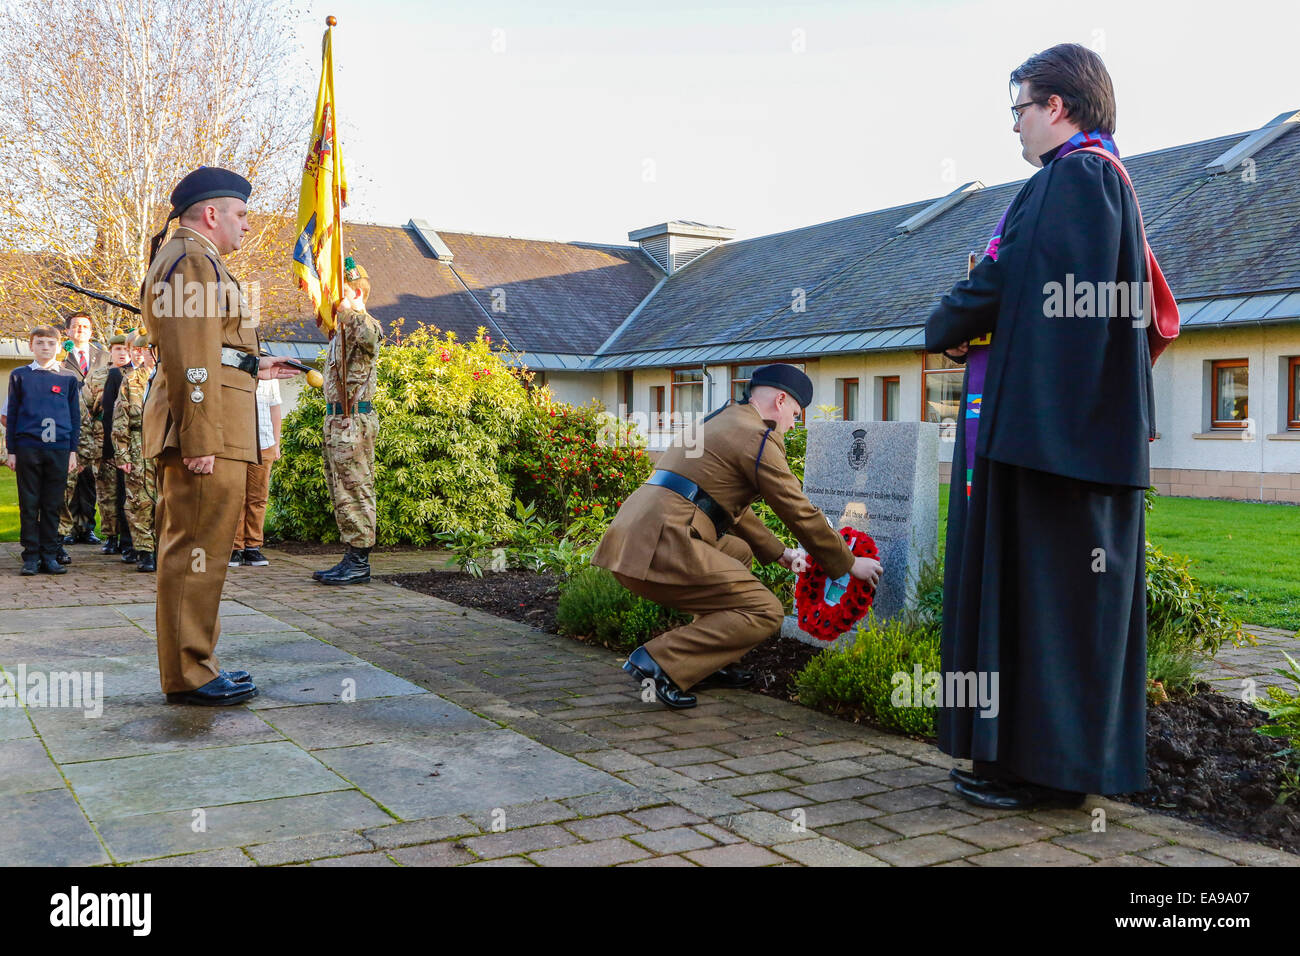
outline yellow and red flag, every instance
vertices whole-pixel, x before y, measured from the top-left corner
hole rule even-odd
[[[323,41],[323,63],[310,145],[306,156],[298,206],[297,235],[293,250],[292,269],[300,287],[310,295],[316,308],[318,325],[332,335],[338,305],[343,295],[342,208],[347,204],[347,182],[337,136],[337,118],[334,86],[331,24],[326,30]]]

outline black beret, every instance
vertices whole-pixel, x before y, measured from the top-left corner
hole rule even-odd
[[[248,201],[252,188],[248,180],[234,172],[218,167],[202,166],[184,177],[177,185],[171,195],[172,212],[170,218],[174,218],[196,203],[219,197],[230,197]]]
[[[796,367],[786,364],[770,364],[754,370],[749,382],[750,387],[769,386],[783,390],[795,398],[801,408],[807,408],[813,397],[813,385],[809,377]]]

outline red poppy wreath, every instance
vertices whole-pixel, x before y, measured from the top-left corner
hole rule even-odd
[[[795,590],[796,606],[799,628],[823,641],[831,641],[849,630],[866,615],[874,600],[874,590],[863,581],[850,575],[847,588],[834,604],[828,597],[828,583],[832,592],[838,589],[834,581],[828,581],[827,571],[809,554],[805,560],[806,568],[799,573]],[[878,550],[874,541],[869,535],[846,526],[840,530],[854,556],[878,559]]]

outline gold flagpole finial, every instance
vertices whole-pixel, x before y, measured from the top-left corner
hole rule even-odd
[[[337,18],[331,15],[326,17],[326,23],[327,27],[333,27],[337,25]]]

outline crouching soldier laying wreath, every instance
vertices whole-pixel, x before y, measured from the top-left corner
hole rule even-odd
[[[592,557],[592,564],[609,569],[627,589],[645,598],[696,616],[691,623],[668,631],[634,651],[623,668],[637,680],[653,680],[658,698],[672,709],[694,708],[697,697],[687,693],[694,685],[740,687],[752,682],[754,674],[730,666],[756,645],[779,632],[785,614],[781,601],[750,572],[753,558],[789,569],[796,555],[767,528],[749,506],[760,496],[833,578],[848,573],[874,586],[882,570],[877,560],[855,556],[820,511],[808,500],[786,461],[783,436],[813,397],[811,379],[793,366],[777,364],[756,369],[742,401],[725,406],[702,421],[690,456],[681,442],[665,451],[654,474],[624,502]]]

